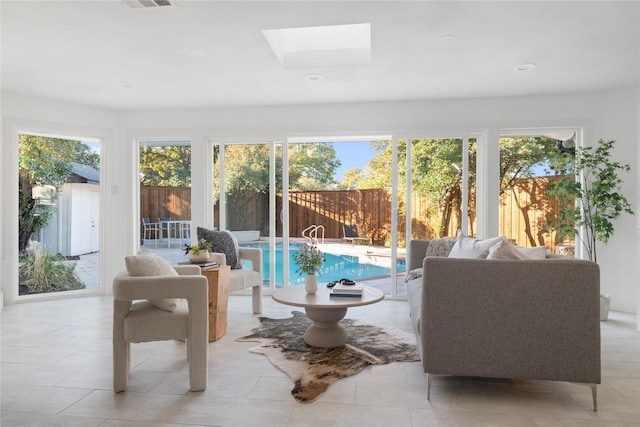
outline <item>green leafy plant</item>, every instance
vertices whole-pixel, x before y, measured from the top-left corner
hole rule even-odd
[[[551,220],[551,228],[557,231],[559,240],[569,237],[577,236],[582,243],[587,253],[589,260],[597,262],[596,241],[607,244],[614,231],[613,221],[618,218],[624,213],[633,214],[630,203],[620,192],[623,182],[617,172],[631,170],[629,165],[611,161],[610,156],[615,141],[605,141],[600,139],[596,147],[580,147],[576,149],[575,159],[570,170],[575,179],[570,176],[566,178],[553,183],[547,188],[547,194],[556,200],[561,207],[559,216]],[[578,231],[580,227],[584,229],[582,237]]]
[[[58,254],[50,254],[46,248],[43,249],[39,244],[34,243],[32,247],[24,252],[20,257],[19,273],[22,285],[26,286],[28,293],[42,293],[67,290],[82,289],[86,287],[77,276],[75,270],[75,263],[66,261],[64,257]]]
[[[298,273],[317,274],[322,267],[326,259],[325,255],[314,245],[304,244],[299,250],[299,251],[293,254],[293,258],[294,262],[298,268]]]
[[[185,255],[187,255],[190,253],[194,255],[198,255],[201,251],[207,251],[211,252],[211,245],[207,240],[203,238],[199,242],[192,246],[191,246],[187,244],[184,245]]]

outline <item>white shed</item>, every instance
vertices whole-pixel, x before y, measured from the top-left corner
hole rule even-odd
[[[67,183],[63,186],[56,203],[57,209],[45,228],[41,230],[37,239],[48,248],[50,253],[59,253],[65,256],[77,256],[99,251],[99,171],[90,166],[73,163],[73,171]]]

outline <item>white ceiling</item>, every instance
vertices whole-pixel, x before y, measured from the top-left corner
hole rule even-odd
[[[407,100],[530,95],[600,90],[639,82],[640,4],[636,1],[500,1],[496,2],[474,1],[333,1],[204,1],[178,0],[176,6],[148,9],[130,9],[118,0],[55,1],[1,0],[1,66],[2,90],[116,109],[194,108]],[[294,27],[371,23],[372,65],[284,69],[263,36],[262,30]],[[530,62],[538,65],[533,71],[517,73],[513,67]],[[324,80],[308,81],[305,75],[322,73]]]

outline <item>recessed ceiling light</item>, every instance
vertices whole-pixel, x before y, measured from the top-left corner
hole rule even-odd
[[[454,40],[455,36],[456,35],[450,34],[443,34],[438,38],[443,42],[451,42]]]
[[[524,72],[534,70],[532,69],[536,68],[536,64],[534,63],[523,63],[514,67],[514,71],[519,72]]]
[[[122,88],[126,88],[128,89],[133,87],[133,84],[130,82],[126,81],[122,81],[118,83],[118,87],[119,86]]]
[[[193,56],[203,56],[203,52],[201,49],[195,48],[191,48],[187,50],[187,53]]]
[[[305,76],[305,79],[311,81],[320,81],[324,79],[324,75],[320,74],[310,74]]]

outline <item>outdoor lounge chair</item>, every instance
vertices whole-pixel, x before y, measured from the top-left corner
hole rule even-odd
[[[353,247],[356,241],[363,241],[370,245],[372,241],[367,237],[363,237],[358,234],[357,226],[348,226],[344,224],[342,226],[343,232],[343,236],[340,241],[350,241]]]

